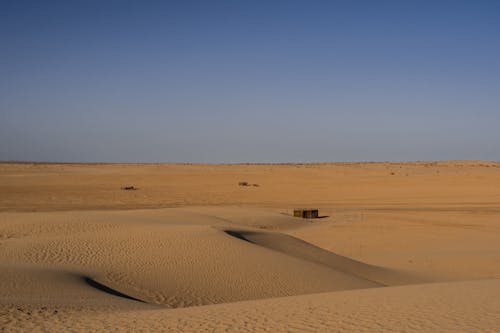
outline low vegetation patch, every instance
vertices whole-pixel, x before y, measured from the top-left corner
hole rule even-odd
[[[241,181],[237,184],[240,186],[247,187],[251,186],[255,187],[259,187],[261,185],[257,184],[252,184],[246,181]]]
[[[123,190],[138,190],[138,188],[134,186],[125,186],[120,188]]]

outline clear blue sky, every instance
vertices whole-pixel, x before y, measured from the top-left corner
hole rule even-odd
[[[263,162],[476,159],[500,160],[500,1],[110,1],[4,1],[0,2],[0,160],[155,162]]]

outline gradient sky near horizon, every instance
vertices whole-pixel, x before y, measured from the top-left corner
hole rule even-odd
[[[165,1],[5,1],[0,1],[0,160],[135,162],[273,162],[478,159],[500,160],[500,1]]]

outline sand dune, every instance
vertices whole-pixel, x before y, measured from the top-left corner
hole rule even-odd
[[[108,306],[103,308],[93,304],[80,306],[28,305],[17,306],[0,305],[0,311],[3,328],[7,331],[65,331],[69,329],[88,332],[114,331],[123,332],[141,330],[156,331],[212,332],[359,332],[499,332],[500,302],[498,297],[491,297],[500,293],[500,282],[496,280],[484,280],[480,281],[416,285],[399,287],[378,288],[278,298],[178,309],[154,309],[140,303],[131,301],[128,309]]]
[[[12,265],[6,266],[2,265],[0,276],[2,280],[2,285],[0,291],[1,299],[0,303],[5,304],[12,302],[20,306],[25,305],[41,304],[55,306],[89,306],[105,308],[130,308],[130,301],[135,299],[94,281],[94,278],[87,276],[81,272],[51,268],[44,268],[39,265]]]
[[[443,162],[435,164],[368,164],[243,166],[163,165],[62,165],[0,164],[0,181],[3,191],[0,201],[0,323],[1,331],[187,331],[388,332],[471,331],[500,332],[500,264],[500,205],[500,176],[495,163],[477,162]],[[325,218],[309,221],[289,216],[294,205],[311,205],[315,199]],[[118,187],[131,177],[139,189],[130,194]],[[240,188],[238,179],[260,183],[260,187]],[[167,207],[182,197],[179,207]]]
[[[223,223],[214,218],[198,217],[194,226],[178,225],[176,220],[170,220],[170,212],[166,210],[164,223],[148,223],[138,219],[137,223],[125,223],[109,220],[102,228],[99,222],[86,222],[88,229],[82,231],[79,219],[85,216],[85,212],[59,214],[58,218],[66,222],[46,223],[48,229],[38,228],[37,234],[10,240],[3,254],[3,261],[60,268],[80,269],[83,275],[93,277],[92,272],[99,272],[102,277],[95,277],[96,281],[125,294],[149,303],[173,307],[180,307],[238,301],[242,300],[381,286],[364,275],[364,270],[370,271],[371,266],[343,258],[344,262],[328,252],[310,245],[302,249],[296,246],[306,244],[292,237],[269,232],[258,232],[242,229],[241,233],[254,233],[261,236],[247,236],[256,242],[247,242],[211,225],[202,225],[203,221]],[[324,262],[310,259],[312,250],[332,255]],[[272,243],[280,242],[283,247],[278,251],[272,249]],[[39,217],[43,220],[44,213],[38,213]],[[21,213],[15,216],[23,221]],[[52,231],[58,226],[56,236]],[[99,215],[94,212],[91,216]]]
[[[372,285],[367,284],[367,287],[376,286],[387,286],[403,284],[420,283],[424,281],[418,278],[418,277],[388,269],[367,264],[327,251],[296,238],[285,234],[246,230],[226,230],[226,233],[254,244],[286,254],[301,259],[323,265],[340,272],[350,275],[350,279],[359,278],[372,282]]]

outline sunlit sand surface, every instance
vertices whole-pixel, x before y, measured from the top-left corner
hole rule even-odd
[[[2,331],[101,331],[310,332],[500,332],[500,163],[477,161],[451,161],[434,163],[355,163],[256,165],[193,165],[173,164],[141,165],[0,163],[0,326]],[[321,218],[310,220],[291,217],[294,207],[319,207]],[[239,186],[244,180],[252,186]]]

